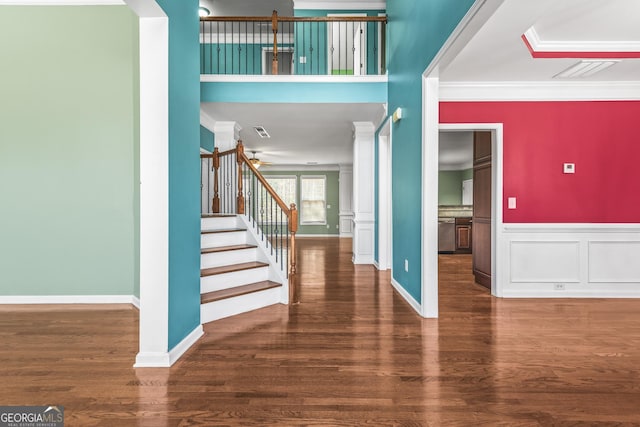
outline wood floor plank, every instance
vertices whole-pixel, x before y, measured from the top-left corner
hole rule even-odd
[[[440,256],[440,319],[421,319],[391,287],[389,273],[351,263],[351,239],[300,238],[298,264],[302,303],[291,307],[276,305],[204,325],[205,335],[171,369],[133,369],[138,346],[138,311],[128,306],[71,305],[63,306],[0,306],[0,402],[4,405],[64,405],[67,426],[412,426],[499,426],[640,425],[640,301],[631,299],[496,299],[473,281],[470,255]]]
[[[247,270],[256,268],[260,268],[268,266],[268,264],[261,262],[253,261],[251,262],[215,267],[203,269],[201,271],[201,277],[223,274],[236,271]]]

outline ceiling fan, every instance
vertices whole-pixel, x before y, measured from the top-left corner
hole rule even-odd
[[[259,151],[251,150],[252,156],[249,160],[256,169],[263,165],[270,165],[273,163],[269,162],[264,162],[259,159],[255,157],[257,152]]]

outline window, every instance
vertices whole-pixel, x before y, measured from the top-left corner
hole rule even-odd
[[[301,176],[301,191],[300,224],[326,224],[326,176]]]
[[[296,176],[270,176],[264,175],[267,181],[278,195],[285,203],[289,207],[292,203],[296,203]]]

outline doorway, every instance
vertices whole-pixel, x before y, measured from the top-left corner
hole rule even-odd
[[[491,258],[492,152],[492,133],[488,130],[439,131],[438,204],[438,231],[439,279],[443,273],[442,266],[447,265],[448,277],[470,276],[469,282],[491,289]],[[451,268],[455,268],[455,275],[451,276]]]
[[[332,22],[328,24],[328,29],[327,33],[328,39],[327,43],[328,65],[328,75],[361,75],[366,74],[364,66],[367,62],[366,53],[366,33],[366,26],[364,22],[351,21],[347,22]],[[365,12],[357,14],[329,14],[328,17],[348,17],[367,16]]]
[[[503,224],[502,219],[502,172],[503,168],[502,161],[503,127],[501,123],[462,123],[460,124],[438,124],[438,131],[468,132],[479,131],[489,131],[491,136],[490,140],[492,165],[491,172],[491,200],[490,209],[491,213],[490,242],[490,266],[491,276],[490,283],[491,295],[502,297],[502,282],[500,278],[503,277],[502,264],[496,262],[504,252],[501,242]],[[438,280],[437,257],[437,216],[429,216],[429,230],[434,230],[427,235],[428,240],[425,247],[434,249],[424,253],[425,265],[435,266],[424,271],[423,295],[430,295],[434,301],[429,303],[431,308],[437,300]],[[425,168],[431,168],[435,176],[431,179],[425,181],[423,192],[427,206],[434,206],[437,212],[438,198],[438,185],[437,172],[439,160],[439,133],[437,137],[427,139],[427,152],[432,154],[425,158]]]

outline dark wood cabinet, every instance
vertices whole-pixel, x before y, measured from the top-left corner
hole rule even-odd
[[[475,131],[474,136],[473,197],[473,239],[472,243],[473,263],[473,272],[477,283],[490,289],[491,285],[491,214],[492,196],[491,192],[492,184],[492,153],[491,149],[492,141],[491,132],[485,131]]]
[[[456,240],[456,253],[471,253],[472,247],[472,222],[471,218],[456,218],[455,232]]]

